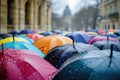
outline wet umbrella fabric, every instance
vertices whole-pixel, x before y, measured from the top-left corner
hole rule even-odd
[[[82,43],[75,43],[77,44],[72,45],[74,44],[65,45],[56,47],[50,50],[47,55],[46,55],[44,59],[45,59],[49,62],[54,66],[59,69],[62,64],[69,58],[74,55],[75,55],[79,52],[83,52],[93,50],[99,50],[99,49],[91,45],[86,44]]]
[[[87,43],[92,37],[88,34],[84,32],[75,32],[65,35],[70,38],[77,43],[82,42],[83,43]]]
[[[26,50],[16,50],[10,49],[6,49],[5,48],[4,53],[3,55],[0,50],[0,79],[3,80],[52,80],[50,79],[57,71],[57,69],[55,68],[46,61],[33,53],[33,52]]]
[[[113,50],[118,51],[120,51],[120,43],[118,42],[110,41],[106,42],[108,41],[98,41],[92,44],[93,45],[97,47],[102,50],[109,49],[110,49],[110,48],[113,43]]]
[[[98,51],[94,53],[92,52],[94,51],[91,51],[84,54],[86,55],[80,56],[82,55],[77,56],[79,55],[76,55],[76,58],[79,57],[78,59],[74,60],[67,64],[63,67],[60,70],[53,78],[52,80],[119,80],[120,78],[120,52],[113,51],[115,52],[113,52],[113,56],[112,58],[108,57],[110,56],[110,51],[108,50],[104,50],[106,51]],[[73,58],[75,59],[75,57]]]
[[[54,48],[54,47],[63,45],[67,44],[71,44],[74,42],[69,38],[64,36],[58,35],[54,35],[52,36],[47,36],[40,39],[34,42],[34,45],[38,48],[46,55],[50,49]]]
[[[4,47],[5,49],[9,48],[13,49],[22,50],[22,49],[25,50],[29,50],[34,52],[34,53],[39,55],[39,56],[43,58],[44,56],[44,54],[37,48],[33,45],[31,44],[29,44],[25,42],[10,42],[8,43],[4,43]],[[0,51],[2,49],[1,45],[0,47]]]

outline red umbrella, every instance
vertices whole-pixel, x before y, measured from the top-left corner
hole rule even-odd
[[[36,41],[41,38],[45,36],[41,35],[40,35],[36,33],[32,34],[27,34],[26,36],[31,39],[35,41]]]
[[[3,80],[51,80],[51,78],[57,71],[57,69],[53,67],[53,66],[43,59],[36,55],[34,55],[34,53],[30,51],[26,50],[19,50],[11,49],[8,49],[4,50],[0,51],[0,79]],[[2,52],[4,51],[4,53]]]

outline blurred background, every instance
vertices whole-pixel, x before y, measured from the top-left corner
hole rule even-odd
[[[5,33],[9,32],[13,30],[20,31],[26,29],[44,31],[60,30],[65,31],[72,31],[91,30],[96,30],[100,29],[104,30],[113,29],[119,29],[120,27],[120,16],[119,18],[120,12],[120,0],[78,0],[0,0],[0,33]]]

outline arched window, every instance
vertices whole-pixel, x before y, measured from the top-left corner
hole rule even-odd
[[[31,14],[30,9],[30,2],[26,2],[25,7],[25,25],[31,24],[30,23],[30,12]]]
[[[9,25],[13,24],[13,19],[14,13],[14,9],[15,3],[14,5],[14,0],[7,0],[7,24]]]

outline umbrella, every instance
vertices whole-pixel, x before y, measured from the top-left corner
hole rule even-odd
[[[95,37],[99,35],[95,32],[86,32],[93,37]]]
[[[108,41],[106,40],[113,41],[117,41],[118,43],[118,39],[109,37],[107,36],[97,36],[88,41],[88,44],[91,44],[98,41]]]
[[[25,42],[11,42],[7,43],[4,43],[5,50],[6,49],[8,48],[22,50],[22,49],[26,50],[30,50],[37,54],[43,58],[44,56],[44,54],[37,48],[33,45],[31,44],[29,44]],[[0,47],[0,51],[2,49],[1,45]]]
[[[40,35],[36,33],[37,34],[33,33],[35,34],[27,34],[26,36],[31,39],[35,41],[36,41],[41,38],[45,36],[41,35]]]
[[[50,31],[56,34],[60,34],[64,33],[60,30],[52,30],[54,31]]]
[[[102,50],[106,49],[110,49],[110,47],[113,43],[114,44],[113,49],[113,50],[118,51],[120,51],[120,43],[119,42],[109,41],[110,42],[104,41],[98,41],[92,44],[93,45],[97,47]]]
[[[103,50],[105,51],[99,51],[95,52],[91,51],[87,52],[82,56],[80,54],[80,59],[78,55],[76,55],[77,60],[76,60],[69,62],[71,63],[65,62],[69,64],[67,64],[63,67],[60,70],[53,78],[52,80],[119,80],[120,78],[120,52],[113,51],[107,50]],[[74,58],[75,60],[75,57]]]
[[[0,79],[3,80],[51,80],[51,78],[57,71],[57,69],[53,67],[53,66],[43,59],[36,55],[34,55],[34,53],[30,51],[26,50],[21,50],[9,49],[5,49],[3,53],[3,51],[0,51]]]
[[[14,35],[16,35],[20,34],[15,30],[12,31],[8,33]]]
[[[22,38],[14,37],[14,40],[13,37],[7,37],[9,38],[2,39],[0,40],[0,44],[10,42],[14,42],[12,41],[18,42],[18,41],[30,43],[28,41]]]
[[[0,39],[3,39],[9,37],[9,35],[5,33],[1,33],[3,34],[0,34]]]
[[[57,46],[68,44],[72,44],[72,40],[67,37],[58,35],[55,35],[51,36],[47,36],[40,39],[34,42],[34,45],[38,48],[45,54],[47,54],[48,51],[53,48]]]
[[[114,33],[115,35],[120,36],[120,31],[115,31]]]
[[[92,37],[88,34],[84,32],[74,32],[70,34],[65,35],[70,38],[77,43],[82,42],[83,43],[87,43]]]
[[[108,36],[113,38],[117,38],[118,37],[114,34],[108,33],[107,34],[103,34],[100,36]]]
[[[42,32],[41,35],[46,36],[52,35],[54,33],[50,32]]]
[[[32,34],[34,32],[32,30],[26,29],[25,30],[21,30],[20,33],[21,34]]]
[[[77,43],[75,44],[69,44],[61,46],[56,47],[51,49],[47,54],[44,59],[46,60],[54,66],[59,69],[62,64],[69,58],[74,55],[75,55],[79,52],[83,52],[93,50],[100,50],[94,46],[87,44],[81,43]]]
[[[16,37],[22,38],[26,40],[31,43],[35,42],[31,39],[25,36],[20,36],[22,35],[18,36],[16,36]]]
[[[101,35],[101,34],[105,34],[105,31],[103,30],[98,30],[98,34]]]

